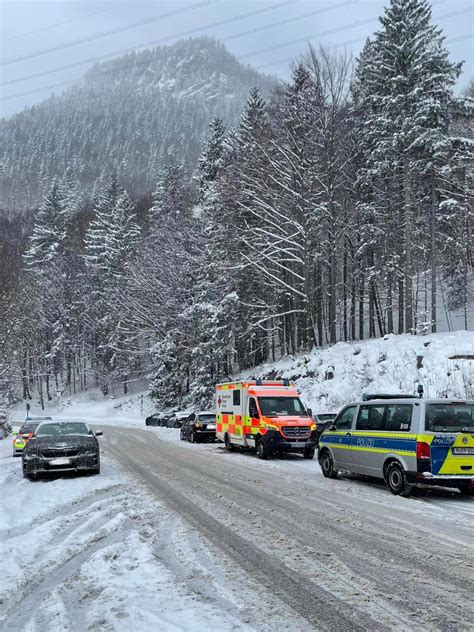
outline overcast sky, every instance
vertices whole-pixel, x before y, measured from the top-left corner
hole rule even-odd
[[[20,0],[0,0],[1,44],[1,115],[8,116],[67,88],[68,83],[79,79],[90,65],[90,61],[65,70],[56,70],[62,66],[74,64],[129,48],[138,48],[168,38],[167,43],[172,43],[193,29],[193,35],[209,35],[223,40],[229,49],[244,61],[265,72],[287,79],[290,61],[304,49],[309,41],[314,45],[341,46],[357,56],[366,37],[379,27],[377,19],[387,2],[373,0],[209,0],[139,1],[117,2],[110,0],[65,0],[24,2]],[[470,0],[432,0],[434,21],[443,29],[453,61],[465,61],[463,74],[457,90],[462,89],[474,74],[474,2]],[[240,17],[245,13],[261,11],[254,16]],[[148,20],[143,24],[130,29],[126,27]],[[105,36],[104,31],[123,29]],[[91,36],[90,41],[72,42]],[[29,76],[46,73],[34,78]]]

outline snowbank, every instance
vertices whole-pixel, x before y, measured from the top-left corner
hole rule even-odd
[[[222,572],[212,554],[203,543],[202,536],[191,529],[176,515],[159,504],[104,455],[102,461],[102,474],[94,477],[74,476],[30,482],[22,478],[21,459],[13,459],[9,440],[0,444],[0,485],[2,492],[0,507],[0,630],[68,631],[80,630],[159,630],[166,632],[202,630],[245,631],[253,629],[245,623],[245,605],[219,593],[219,577]],[[201,569],[204,559],[209,565],[205,572]]]
[[[310,353],[293,358],[287,357],[277,362],[265,364],[241,374],[242,378],[260,377],[265,379],[288,378],[296,383],[304,401],[315,411],[336,411],[349,402],[360,399],[364,392],[415,393],[417,383],[422,383],[427,397],[439,397],[474,398],[474,331],[458,331],[424,336],[388,335],[382,338],[352,343],[341,342],[325,349],[315,349]]]

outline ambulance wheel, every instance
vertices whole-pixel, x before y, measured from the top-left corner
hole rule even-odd
[[[228,434],[225,435],[225,439],[224,441],[225,447],[229,452],[234,450],[234,447],[231,442]]]
[[[335,468],[333,459],[331,453],[326,449],[319,454],[319,463],[324,477],[333,479],[337,478],[338,472]]]
[[[258,458],[262,460],[266,460],[268,457],[268,452],[261,438],[257,443],[256,448],[256,453]]]
[[[459,488],[459,490],[461,494],[466,496],[470,496],[474,495],[474,487],[467,485],[461,485]]]
[[[388,465],[386,472],[386,482],[392,494],[406,497],[411,493],[412,486],[408,484],[405,472],[399,463],[394,461]]]
[[[303,455],[304,459],[312,460],[314,457],[315,453],[315,449],[313,448],[309,448],[304,450]]]

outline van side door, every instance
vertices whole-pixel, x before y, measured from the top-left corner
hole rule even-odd
[[[384,454],[378,451],[382,449],[380,440],[384,437],[386,406],[381,404],[364,404],[359,407],[354,434],[355,457],[354,457],[356,472],[367,475],[376,476],[380,476],[380,472],[383,468]]]

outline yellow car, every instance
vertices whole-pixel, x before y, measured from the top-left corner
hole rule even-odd
[[[23,451],[26,445],[33,435],[36,429],[40,422],[38,421],[31,422],[27,420],[20,428],[13,440],[13,457],[22,456]]]

